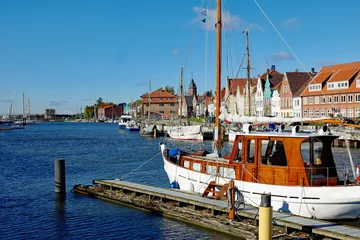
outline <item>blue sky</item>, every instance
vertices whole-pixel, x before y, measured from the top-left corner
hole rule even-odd
[[[169,85],[178,90],[181,64],[185,66],[184,73],[184,90],[188,89],[192,73],[200,95],[206,90],[215,90],[215,33],[213,13],[215,1],[172,1],[166,0],[140,1],[46,0],[1,0],[0,5],[0,114],[8,113],[10,103],[15,101],[16,112],[22,112],[22,91],[30,100],[32,113],[43,113],[45,108],[55,108],[58,113],[77,113],[87,105],[92,105],[98,97],[102,97],[104,101],[117,103],[134,101],[149,90],[149,79],[153,90]],[[269,65],[276,65],[276,69],[281,72],[315,68],[319,70],[321,66],[339,63],[358,61],[360,57],[359,50],[358,11],[360,3],[356,1],[314,1],[308,0],[280,1],[256,0],[301,62],[297,60],[270,24],[253,0],[228,0],[223,2],[224,17],[223,40],[223,76],[235,77],[245,51],[245,35],[241,32],[246,28],[250,28],[249,32],[252,75],[262,74]],[[205,17],[200,13],[207,8],[207,24],[200,21]],[[245,77],[245,69],[241,69],[239,77]]]

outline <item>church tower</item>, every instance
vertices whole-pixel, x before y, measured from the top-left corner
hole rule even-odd
[[[190,95],[194,95],[197,96],[197,88],[193,78],[193,74],[192,76],[192,79],[190,83],[189,90],[188,88],[188,92]]]

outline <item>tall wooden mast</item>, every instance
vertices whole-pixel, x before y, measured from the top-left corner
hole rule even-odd
[[[248,111],[248,116],[251,116],[251,103],[250,105],[251,97],[251,92],[250,94],[251,88],[250,71],[250,56],[249,52],[248,35],[249,29],[247,29],[245,30],[246,36],[246,48],[247,66],[247,93]]]
[[[179,108],[180,120],[179,125],[182,125],[182,107],[183,103],[182,105],[183,91],[183,66],[181,66],[180,82],[180,110]]]
[[[221,146],[221,134],[222,132],[221,127],[221,123],[220,125],[219,120],[221,101],[221,32],[222,28],[221,11],[221,0],[217,0],[217,11],[216,32],[216,117],[215,128],[217,132],[217,146],[219,150]]]

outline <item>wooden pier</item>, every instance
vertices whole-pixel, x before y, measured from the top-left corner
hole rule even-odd
[[[257,239],[258,233],[257,227],[259,218],[258,213],[258,208],[247,205],[241,210],[237,211],[236,214],[239,221],[233,221],[228,219],[229,210],[227,201],[204,198],[197,194],[184,192],[175,189],[163,188],[115,179],[110,180],[93,180],[94,186],[87,186],[77,185],[73,187],[75,192],[110,201],[122,203],[130,206],[139,207],[153,211],[162,215],[172,217],[184,221],[192,222],[192,223],[247,239]],[[298,237],[304,237],[303,233],[309,238],[358,239],[360,239],[360,229],[355,227],[347,226],[332,222],[307,218],[273,211],[273,217],[274,227],[273,234],[273,238],[282,239],[281,236],[289,240],[289,236]]]

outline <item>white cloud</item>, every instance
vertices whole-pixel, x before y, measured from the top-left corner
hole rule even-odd
[[[225,27],[225,28],[232,29],[236,29],[245,30],[246,28],[253,29],[257,29],[261,31],[263,31],[263,26],[262,28],[259,24],[251,23],[250,23],[241,18],[237,15],[233,15],[228,11],[227,11],[222,14],[222,21]],[[216,10],[212,9],[206,9],[198,7],[193,7],[193,10],[198,16],[192,19],[191,24],[195,24],[198,22],[205,28],[209,30],[214,30],[215,32],[216,14]],[[204,23],[201,21],[206,18],[206,22]],[[206,16],[202,14],[205,10],[206,12]]]
[[[297,21],[296,17],[294,17],[292,18],[283,20],[281,23],[283,26],[288,28],[297,26]]]
[[[295,59],[294,56],[286,52],[276,52],[274,53],[273,54],[273,59],[276,61],[287,60],[291,60]]]

